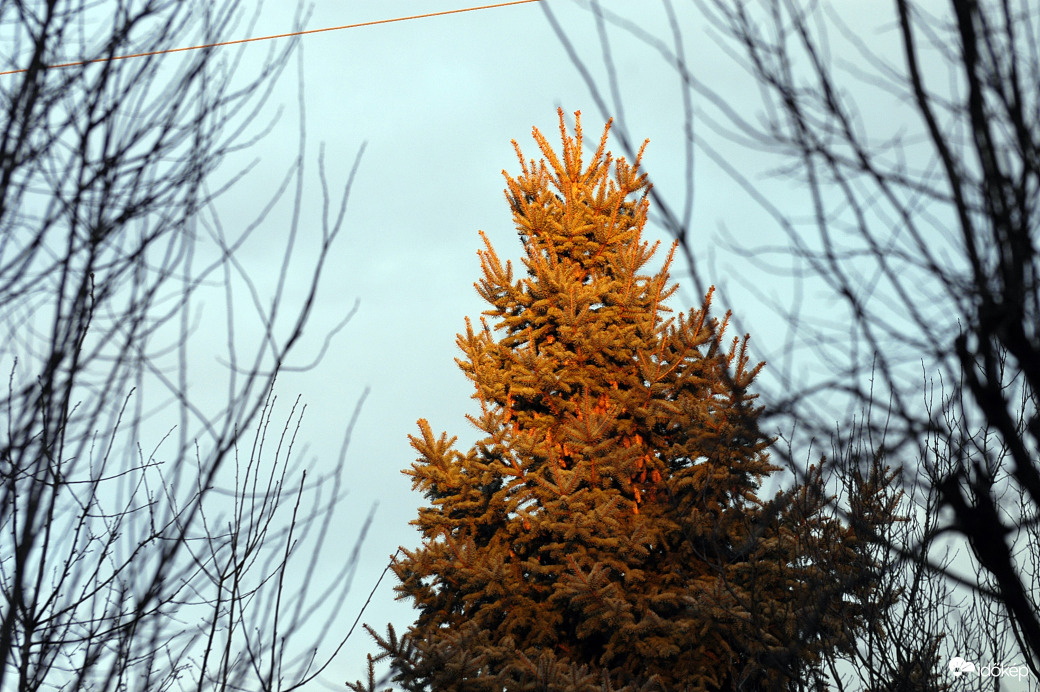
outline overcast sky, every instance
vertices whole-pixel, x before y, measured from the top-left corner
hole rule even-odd
[[[538,153],[529,133],[535,125],[557,144],[556,109],[581,110],[587,140],[597,141],[605,120],[537,2],[522,5],[310,35],[301,40],[308,166],[301,248],[310,232],[317,238],[321,202],[316,167],[319,145],[324,145],[330,182],[345,181],[359,147],[367,145],[350,197],[344,233],[335,251],[300,362],[317,352],[323,336],[359,300],[359,310],[315,370],[285,375],[278,388],[284,401],[299,395],[308,406],[301,437],[309,443],[307,465],[318,472],[335,461],[345,427],[362,391],[370,389],[347,454],[349,494],[325,553],[329,570],[350,555],[363,517],[378,503],[343,622],[349,624],[397,546],[415,547],[418,539],[409,524],[421,500],[401,473],[416,458],[407,441],[419,418],[428,418],[434,430],[457,435],[463,450],[477,437],[463,415],[474,410],[471,386],[455,365],[455,334],[484,308],[472,286],[478,275],[479,230],[484,230],[504,258],[519,259],[521,249],[504,196],[501,170],[519,170],[511,142],[515,138],[529,157]],[[760,290],[771,292],[768,282],[758,279],[740,253],[719,249],[722,225],[737,245],[782,239],[733,182],[701,154],[695,162],[694,246],[706,281],[726,287],[715,309],[733,308],[757,346],[781,339],[782,325],[735,284],[750,277]],[[650,139],[644,164],[658,190],[681,212],[685,196],[683,109],[678,77],[652,49],[611,28],[627,128],[635,140]],[[266,138],[228,165],[227,172],[255,158],[259,163],[248,178],[224,196],[218,207],[226,224],[251,218],[283,175],[298,150],[297,65],[290,65],[261,119],[284,112]],[[730,55],[721,51],[687,2],[680,10],[687,59],[695,75],[716,89],[731,108],[754,120],[756,89]],[[321,1],[314,5],[304,28],[315,29],[467,7],[465,0]],[[605,73],[595,22],[579,2],[550,0],[553,11],[600,82]],[[256,240],[242,251],[258,272],[273,271],[282,257],[271,255],[287,231],[285,205],[265,222]],[[371,641],[359,631],[324,679],[335,689],[361,676]],[[408,606],[393,603],[392,574],[379,589],[363,619],[382,631],[389,620],[404,630],[411,618]],[[666,40],[671,36],[661,3],[606,0],[606,7],[630,14],[642,29]],[[293,30],[292,3],[270,3],[249,34],[275,34]],[[734,167],[753,171],[761,162],[718,140]],[[687,285],[673,307],[685,310],[700,300]],[[862,38],[882,47],[891,34],[873,34],[866,25]],[[270,48],[261,42],[244,49],[261,61]],[[782,192],[785,183],[761,179],[762,188]],[[328,632],[329,642],[344,632]]]

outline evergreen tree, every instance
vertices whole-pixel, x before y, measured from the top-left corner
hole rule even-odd
[[[407,473],[429,501],[416,521],[424,542],[395,563],[399,597],[412,599],[420,614],[405,636],[376,636],[400,686],[409,690],[787,689],[812,684],[823,652],[848,645],[871,589],[856,531],[822,515],[827,502],[818,473],[796,490],[764,503],[757,495],[762,479],[773,472],[750,386],[763,364],[749,364],[748,337],[727,339],[727,320],[710,317],[711,291],[699,309],[673,316],[665,302],[678,288],[668,280],[674,245],[659,270],[648,271],[658,247],[641,239],[647,216],[649,183],[636,162],[615,159],[605,150],[609,123],[591,160],[584,164],[579,113],[571,137],[559,112],[563,149],[559,156],[536,128],[533,133],[544,159],[527,161],[514,141],[523,171],[506,190],[523,243],[525,276],[516,277],[485,236],[478,293],[491,305],[477,327],[468,321],[457,341],[465,356],[457,362],[474,384],[481,414],[469,418],[484,436],[465,454],[421,419],[412,444],[420,456]]]

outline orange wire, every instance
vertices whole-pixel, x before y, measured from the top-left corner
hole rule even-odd
[[[453,14],[478,10],[490,9],[533,2],[538,2],[542,0],[512,0],[514,1],[438,12],[358,23],[340,26],[286,33],[275,35],[234,40],[194,46],[177,48],[133,54],[46,66],[42,69],[50,69],[84,65],[118,60],[194,50],[213,47],[219,47],[252,42],[354,28]],[[28,71],[28,68],[0,72],[0,76],[15,74]]]

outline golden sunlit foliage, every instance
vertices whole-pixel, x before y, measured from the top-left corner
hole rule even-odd
[[[822,651],[844,646],[856,629],[869,584],[854,583],[853,575],[866,573],[855,532],[822,513],[828,501],[818,476],[767,503],[758,497],[761,481],[774,472],[751,386],[762,365],[749,362],[748,337],[727,336],[728,317],[712,318],[712,291],[697,309],[675,315],[665,303],[678,289],[668,278],[674,245],[657,271],[649,270],[659,244],[643,240],[650,186],[639,162],[613,158],[606,148],[610,124],[586,161],[579,113],[570,134],[560,111],[561,150],[557,154],[537,128],[533,133],[543,158],[527,161],[517,145],[521,175],[506,175],[506,193],[524,249],[521,271],[501,259],[483,233],[482,276],[475,287],[490,307],[458,337],[459,365],[473,383],[480,413],[469,418],[483,437],[465,453],[421,419],[419,435],[410,438],[419,458],[406,472],[427,501],[415,522],[423,543],[395,563],[399,596],[413,601],[419,617],[404,636],[377,637],[401,687],[411,690],[783,689],[812,678]]]

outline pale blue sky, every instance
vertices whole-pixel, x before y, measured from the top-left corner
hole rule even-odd
[[[227,235],[236,236],[256,220],[299,154],[301,122],[306,136],[296,246],[286,287],[283,320],[302,296],[321,237],[323,199],[317,163],[321,149],[334,198],[347,179],[359,148],[366,146],[350,196],[342,234],[331,253],[310,324],[278,387],[277,428],[298,396],[307,409],[294,451],[312,479],[333,469],[358,398],[369,391],[347,451],[345,483],[350,492],[338,511],[317,568],[319,588],[351,558],[365,517],[376,511],[340,622],[329,632],[308,632],[295,643],[320,642],[319,661],[341,640],[397,546],[416,547],[418,538],[409,524],[422,500],[401,472],[416,459],[407,439],[422,417],[467,448],[478,436],[464,416],[475,411],[471,385],[457,368],[455,335],[485,308],[472,286],[479,274],[480,229],[486,233],[503,259],[519,260],[521,249],[503,193],[502,169],[516,174],[515,138],[529,158],[539,153],[530,135],[534,125],[557,144],[557,108],[582,111],[586,142],[598,142],[605,115],[545,17],[549,6],[609,100],[603,50],[588,0],[545,0],[514,6],[305,35],[262,110],[246,125],[246,138],[267,129],[265,137],[228,158],[211,180],[215,188],[248,166],[249,172],[215,203]],[[776,373],[822,371],[820,362],[788,348],[788,322],[765,302],[788,304],[799,289],[805,315],[836,327],[835,351],[847,349],[845,304],[791,267],[787,277],[764,271],[749,249],[770,246],[781,250],[767,258],[784,267],[788,239],[769,215],[699,146],[694,157],[690,242],[704,285],[716,284],[715,311],[734,310],[735,333],[751,332],[752,358],[770,360],[760,382],[776,384]],[[781,162],[720,136],[710,125],[731,115],[759,125],[764,117],[759,87],[740,66],[738,53],[724,51],[694,2],[675,2],[689,72],[718,98],[693,97],[695,135],[784,214],[809,216],[812,207],[803,184],[775,173]],[[680,215],[687,200],[683,86],[675,70],[651,47],[613,26],[607,26],[627,132],[636,143],[650,139],[643,165],[658,191]],[[843,98],[855,100],[859,126],[877,139],[900,134],[909,144],[894,150],[914,160],[914,137],[921,131],[912,110],[896,96],[859,79],[866,66],[853,46],[858,41],[900,71],[902,55],[887,3],[833,0],[822,5],[844,18],[850,34],[829,31],[828,63],[836,68]],[[222,38],[241,39],[452,10],[478,4],[475,0],[266,0],[243,0],[242,20]],[[227,299],[218,277],[190,308],[190,402],[209,413],[227,405]],[[262,294],[272,294],[293,224],[293,186],[236,254]],[[664,0],[600,0],[656,40],[672,44]],[[363,676],[371,639],[359,628],[321,679],[330,690]],[[382,631],[390,620],[403,632],[413,617],[407,603],[394,603],[394,577],[388,574],[362,619]],[[234,336],[243,354],[263,342],[251,297],[235,279]],[[215,49],[215,59],[239,60],[242,85],[287,39]],[[175,406],[154,406],[168,391],[148,386],[146,449],[178,424]],[[701,301],[680,256],[672,270],[682,286],[671,307],[684,311]],[[290,367],[311,361],[356,302],[359,309],[314,369],[298,373]],[[958,88],[926,46],[927,80],[932,88]],[[96,5],[84,27],[102,40],[110,33],[106,3]],[[199,254],[215,251],[208,215],[197,225]],[[160,57],[161,72],[175,78],[187,62],[183,53]],[[671,239],[649,226],[645,237],[663,239],[662,257]],[[200,13],[221,3],[184,0]],[[807,460],[824,450],[794,450]],[[834,421],[845,420],[844,411],[834,405]],[[875,278],[856,276],[873,290]]]

